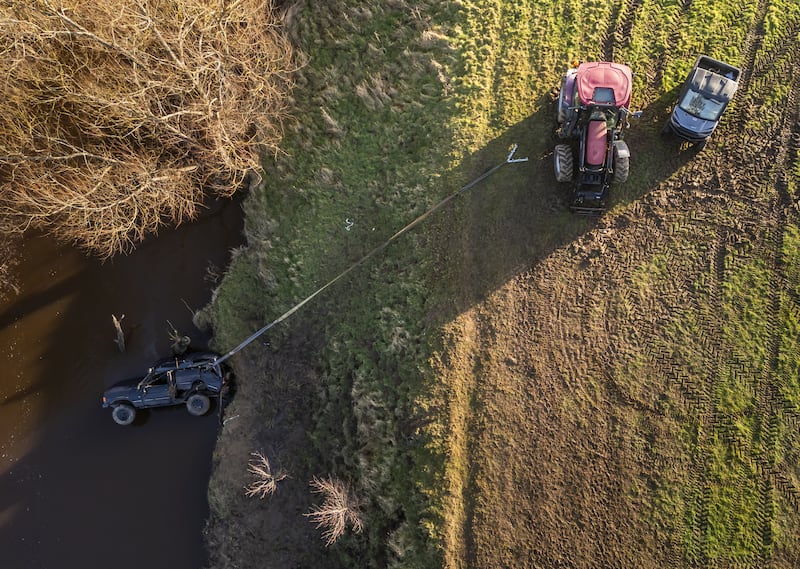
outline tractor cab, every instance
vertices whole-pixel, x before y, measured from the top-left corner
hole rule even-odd
[[[622,130],[627,123],[632,87],[632,71],[627,65],[605,62],[590,62],[572,66],[564,75],[557,103],[558,137],[568,142],[557,145],[555,151],[555,171],[558,182],[573,182],[573,192],[570,206],[577,211],[603,211],[610,183],[623,183],[627,179],[629,168],[629,151],[627,145],[622,139]]]

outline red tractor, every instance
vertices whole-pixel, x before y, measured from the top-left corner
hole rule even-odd
[[[557,103],[558,137],[571,142],[556,145],[554,155],[555,176],[558,182],[574,182],[570,206],[575,211],[588,213],[603,212],[610,184],[624,183],[628,178],[630,150],[623,139],[623,128],[629,126],[628,120],[632,86],[632,71],[627,65],[607,62],[588,62],[573,65],[563,77]],[[638,112],[630,116],[637,118],[641,116]]]

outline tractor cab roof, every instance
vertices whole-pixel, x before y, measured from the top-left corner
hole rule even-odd
[[[628,107],[630,103],[632,87],[632,74],[630,66],[608,62],[588,62],[580,64],[577,71],[577,90],[581,103],[585,105],[593,104],[614,107]]]

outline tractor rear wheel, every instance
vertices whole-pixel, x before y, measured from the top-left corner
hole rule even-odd
[[[614,171],[611,183],[618,184],[624,183],[628,178],[630,165],[628,156],[622,157],[615,155],[614,160]]]
[[[556,180],[559,182],[568,182],[572,180],[573,174],[573,155],[571,145],[560,144],[555,146],[554,157],[554,169]]]

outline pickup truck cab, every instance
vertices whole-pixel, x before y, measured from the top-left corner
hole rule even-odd
[[[129,425],[134,421],[137,409],[141,409],[180,405],[186,405],[188,412],[197,416],[204,415],[210,408],[210,396],[219,395],[228,380],[228,374],[216,363],[218,355],[208,352],[199,352],[161,361],[152,366],[143,378],[133,378],[116,383],[106,390],[102,398],[102,408],[111,408],[114,421],[121,425]]]
[[[681,89],[678,99],[668,121],[663,128],[662,133],[671,132],[697,146],[702,148],[718,125],[722,114],[736,92],[741,69],[701,54],[696,61]]]

